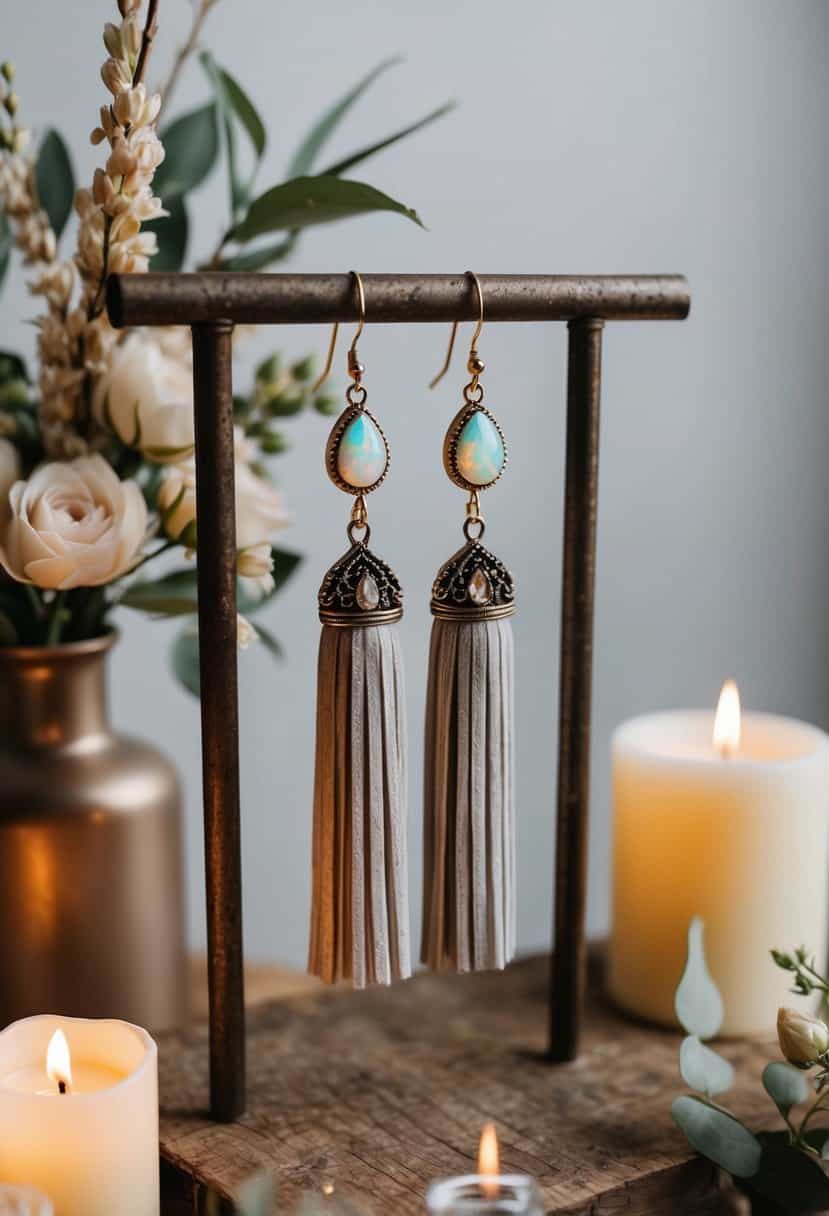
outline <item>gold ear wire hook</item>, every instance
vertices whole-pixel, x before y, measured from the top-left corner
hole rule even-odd
[[[357,343],[363,331],[365,320],[365,301],[363,285],[359,273],[355,271],[350,272],[356,284],[358,293],[359,313],[359,323],[348,352],[348,372],[357,380],[362,373],[362,367],[358,362],[356,353]],[[317,392],[329,377],[333,363],[339,328],[339,322],[335,322],[333,327],[330,341],[323,370],[311,386],[311,392]]]
[[[465,275],[472,279],[476,289],[479,308],[479,318],[471,341],[468,365],[469,373],[476,374],[472,365],[473,359],[477,361],[477,343],[483,328],[484,318],[484,305],[482,288],[478,277],[473,271],[466,271]],[[429,389],[434,389],[446,374],[450,366],[459,323],[456,319],[453,323],[448,346],[443,366],[429,384]]]

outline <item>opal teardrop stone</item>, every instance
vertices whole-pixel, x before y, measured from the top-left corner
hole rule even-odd
[[[339,442],[336,460],[339,477],[350,486],[359,489],[364,489],[373,485],[384,475],[388,461],[387,448],[378,428],[366,413],[362,412],[357,414],[347,426]]]
[[[462,427],[456,446],[455,459],[457,470],[466,481],[476,486],[485,486],[497,479],[503,469],[505,461],[504,445],[498,429],[486,414],[477,409]]]

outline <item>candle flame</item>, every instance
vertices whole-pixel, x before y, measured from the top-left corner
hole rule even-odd
[[[63,1086],[62,1092],[70,1088],[72,1083],[70,1051],[65,1035],[61,1029],[57,1029],[50,1040],[47,1051],[46,1070],[50,1079],[56,1083],[59,1087]]]
[[[722,687],[715,717],[713,732],[713,745],[723,758],[733,757],[739,750],[741,734],[741,707],[738,687],[733,680],[727,680]]]
[[[489,1122],[483,1126],[479,1144],[478,1159],[478,1174],[487,1180],[482,1183],[482,1190],[485,1198],[497,1198],[499,1187],[497,1179],[500,1169],[499,1148],[496,1130],[493,1123]]]

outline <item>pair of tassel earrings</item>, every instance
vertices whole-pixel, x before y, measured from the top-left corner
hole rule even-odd
[[[400,647],[394,624],[403,616],[402,591],[394,571],[370,550],[366,496],[381,486],[390,466],[389,443],[370,410],[356,347],[366,319],[361,276],[352,271],[359,302],[359,324],[348,353],[347,403],[328,439],[325,460],[330,479],[355,499],[347,529],[350,548],[327,572],[318,595],[322,627],[318,667],[313,844],[313,892],[309,970],[326,981],[348,980],[358,987],[405,978],[411,974],[407,882],[405,705]],[[483,403],[482,364],[476,347],[485,319],[479,278],[468,271],[477,293],[479,313],[467,364],[471,378],[443,443],[443,464],[450,481],[468,493],[463,531],[465,543],[439,570],[431,591],[432,628],[427,692],[424,783],[424,868],[421,961],[433,969],[479,970],[504,967],[515,951],[515,918],[513,768],[513,643],[509,618],[514,611],[514,581],[503,563],[484,547],[480,493],[499,479],[507,460],[502,428]],[[433,388],[449,368],[458,323],[454,324],[443,369],[429,386]],[[329,372],[338,333],[335,325],[322,382]]]

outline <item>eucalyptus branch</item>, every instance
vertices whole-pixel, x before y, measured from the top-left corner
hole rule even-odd
[[[773,959],[777,966],[784,970],[791,972],[794,976],[792,991],[801,995],[809,995],[813,992],[818,991],[824,994],[829,994],[829,982],[815,967],[814,960],[810,960],[805,948],[799,947],[791,954],[775,949],[771,951]]]
[[[197,49],[203,26],[210,11],[219,0],[197,0],[194,10],[194,15],[190,31],[186,41],[179,47],[169,74],[165,82],[159,90],[162,98],[162,108],[166,106],[179,81],[184,67],[187,61]]]

